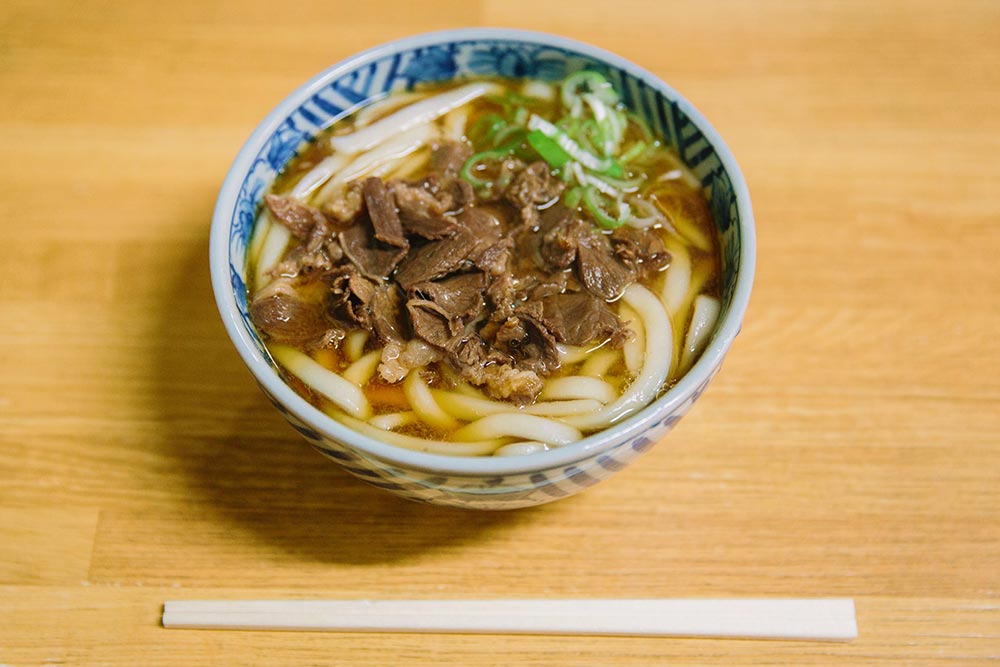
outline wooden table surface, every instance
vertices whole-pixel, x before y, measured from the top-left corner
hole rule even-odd
[[[1000,6],[995,2],[735,1],[542,3],[535,0],[344,3],[87,2],[6,0],[0,10],[0,373],[0,665],[21,667],[47,665],[656,665],[971,665],[1000,660]],[[357,50],[415,32],[473,25],[523,27],[564,34],[614,51],[659,74],[699,107],[728,141],[749,180],[758,226],[758,278],[745,326],[717,381],[675,431],[634,466],[579,496],[543,507],[507,513],[474,513],[415,505],[359,483],[313,452],[270,407],[233,351],[214,308],[207,266],[208,231],[216,192],[240,145],[263,116],[301,81]],[[856,599],[861,638],[849,644],[638,638],[387,635],[166,630],[159,621],[164,600],[214,598],[686,597],[849,596]]]

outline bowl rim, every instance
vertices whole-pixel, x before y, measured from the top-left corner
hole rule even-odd
[[[730,149],[707,119],[676,90],[649,71],[612,52],[573,39],[542,32],[502,28],[463,28],[423,33],[383,43],[350,56],[326,68],[292,91],[258,124],[242,146],[225,177],[214,209],[210,235],[210,272],[216,303],[228,334],[241,357],[260,386],[292,414],[319,433],[386,465],[449,476],[497,476],[527,474],[564,467],[594,456],[638,435],[682,404],[713,376],[739,331],[749,300],[755,271],[756,239],[752,208],[747,183]],[[240,315],[229,275],[229,233],[239,192],[256,155],[276,129],[300,104],[344,73],[397,52],[446,43],[478,40],[514,42],[561,48],[619,68],[677,104],[711,144],[730,179],[737,204],[741,241],[738,271],[729,310],[700,358],[677,384],[633,416],[570,445],[530,455],[510,457],[458,457],[411,450],[370,438],[331,418],[302,398],[284,382],[257,348]]]

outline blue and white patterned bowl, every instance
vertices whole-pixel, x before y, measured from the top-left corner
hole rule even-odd
[[[332,66],[293,92],[264,119],[241,149],[223,184],[212,222],[210,256],[213,286],[218,307],[233,343],[265,393],[296,430],[324,454],[364,481],[416,501],[478,509],[508,509],[540,504],[573,495],[620,470],[659,441],[691,407],[717,372],[740,327],[749,298],[754,271],[755,235],[747,185],[731,153],[717,133],[691,104],[652,74],[615,55],[575,41],[544,34],[502,29],[463,29],[420,35],[375,47]],[[623,100],[675,148],[704,185],[721,234],[723,251],[723,307],[716,333],[701,358],[677,385],[634,417],[571,445],[524,457],[458,458],[401,449],[350,430],[313,407],[283,382],[249,320],[245,284],[245,255],[259,204],[279,170],[322,129],[373,99],[420,83],[476,75],[537,78],[554,81],[582,68],[598,69],[621,91]]]

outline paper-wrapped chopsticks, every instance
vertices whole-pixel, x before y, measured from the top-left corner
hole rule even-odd
[[[857,637],[854,603],[852,599],[824,598],[816,599],[652,599],[514,600],[325,600],[168,601],[164,604],[163,625],[169,628],[192,628],[324,631],[531,634],[642,635],[812,640],[819,641],[848,641]]]

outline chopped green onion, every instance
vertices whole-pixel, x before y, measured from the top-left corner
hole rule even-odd
[[[474,144],[483,143],[492,141],[494,137],[508,125],[506,121],[500,116],[494,113],[483,115],[473,126],[469,132],[470,141]]]
[[[474,188],[478,189],[488,187],[491,183],[491,181],[478,178],[472,173],[474,168],[481,163],[490,159],[502,159],[508,156],[508,151],[504,150],[488,150],[472,155],[466,162],[460,171],[460,176],[471,184]]]
[[[612,217],[597,200],[600,195],[597,190],[593,185],[589,185],[583,190],[582,201],[584,206],[590,213],[598,224],[607,229],[616,229],[624,224],[627,220],[630,213],[628,205],[618,200],[619,218]]]
[[[621,163],[626,163],[644,153],[650,146],[643,141],[638,141],[631,146],[618,158]]]
[[[564,197],[564,204],[570,208],[575,208],[578,206],[583,195],[583,187],[577,186],[568,190]]]
[[[508,125],[495,135],[493,142],[493,147],[499,149],[504,149],[509,150],[523,141],[527,131],[522,127],[515,125]]]
[[[621,176],[624,172],[622,165],[612,158],[600,158],[581,148],[577,142],[564,131],[547,121],[536,115],[532,115],[528,122],[528,129],[533,130],[538,130],[557,143],[560,148],[585,167],[600,174],[606,174],[616,177]]]
[[[528,133],[526,139],[530,146],[551,166],[557,168],[563,166],[566,162],[570,160],[570,155],[560,147],[558,143],[544,134],[544,133],[536,129]]]
[[[567,109],[581,108],[580,97],[578,91],[581,87],[593,94],[602,101],[613,106],[618,102],[618,96],[611,85],[604,76],[597,72],[588,70],[581,70],[570,75],[564,80],[561,89],[561,95],[563,103]]]

